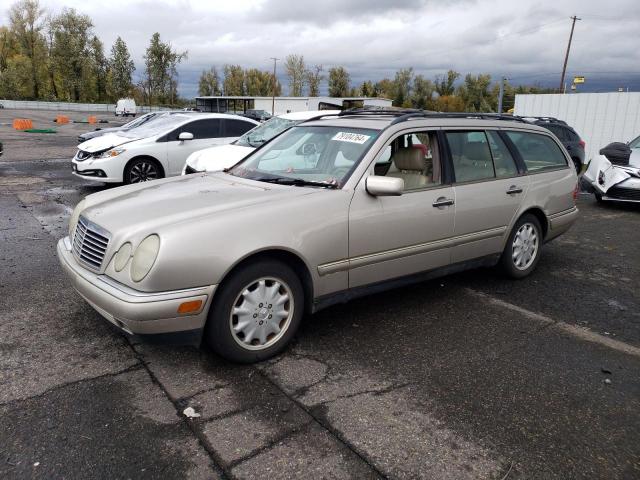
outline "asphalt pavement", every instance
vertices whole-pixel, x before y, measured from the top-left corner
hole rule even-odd
[[[640,479],[640,252],[638,248],[640,208],[596,204],[591,195],[579,197],[580,219],[569,233],[545,246],[536,273],[520,281],[507,280],[491,269],[480,269],[366,297],[307,317],[289,350],[273,360],[252,366],[232,365],[204,349],[138,343],[116,331],[73,291],[57,263],[54,245],[65,232],[70,209],[85,195],[106,188],[72,177],[69,159],[13,158],[6,142],[6,157],[0,158],[0,478],[314,478],[563,479]],[[199,416],[192,418],[183,413],[189,406]]]

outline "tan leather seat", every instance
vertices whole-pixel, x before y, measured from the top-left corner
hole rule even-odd
[[[407,147],[398,150],[392,157],[392,163],[397,169],[397,171],[390,171],[386,176],[397,178],[403,178],[406,190],[421,188],[430,183],[430,177],[425,175],[426,163],[422,149]]]

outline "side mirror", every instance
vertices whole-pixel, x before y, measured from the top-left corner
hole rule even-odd
[[[302,146],[302,154],[306,156],[309,155],[313,155],[317,153],[317,148],[315,143],[307,143]]]
[[[368,176],[365,183],[367,192],[371,195],[376,196],[398,196],[402,195],[404,188],[404,180],[400,178],[381,176],[374,176]]]
[[[188,132],[181,132],[178,137],[178,140],[183,141],[188,140],[192,140],[194,137],[192,133]]]

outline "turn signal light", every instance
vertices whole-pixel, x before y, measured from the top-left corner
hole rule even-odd
[[[202,305],[202,300],[197,300],[193,301],[183,302],[178,308],[177,313],[182,314],[193,313],[199,311]]]

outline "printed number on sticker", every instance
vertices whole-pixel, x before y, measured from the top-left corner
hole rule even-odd
[[[370,136],[357,133],[345,132],[338,132],[331,140],[339,141],[355,143],[360,144],[364,144],[368,139],[369,141]]]

